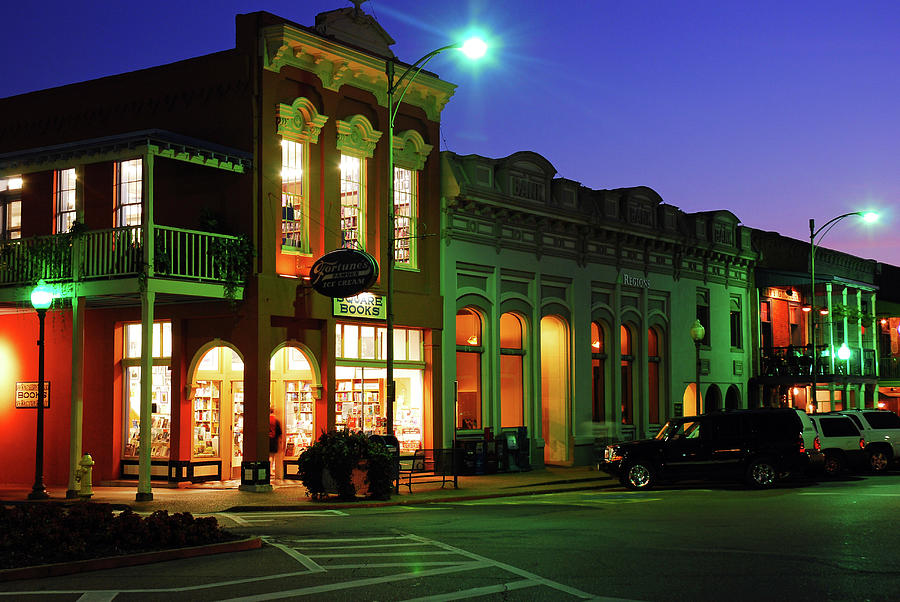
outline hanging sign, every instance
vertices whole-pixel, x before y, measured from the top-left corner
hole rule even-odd
[[[17,382],[15,390],[15,408],[37,408],[39,387],[37,382]],[[44,408],[50,408],[50,381],[44,381]]]
[[[363,293],[356,296],[347,298],[337,298],[333,299],[333,315],[336,317],[368,318],[373,319],[386,320],[386,308],[383,297],[367,293]]]
[[[342,298],[351,297],[368,289],[376,282],[379,272],[378,264],[372,256],[362,250],[342,248],[327,253],[315,261],[310,272],[310,283],[313,289],[320,294],[334,298]]]

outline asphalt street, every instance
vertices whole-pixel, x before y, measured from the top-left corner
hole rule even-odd
[[[619,488],[516,497],[440,502],[420,505],[295,511],[275,510],[213,513],[225,527],[243,535],[263,535],[267,545],[258,550],[47,579],[0,584],[0,594],[21,599],[96,600],[275,600],[279,599],[354,600],[548,600],[587,599],[610,600],[894,600],[900,587],[899,537],[892,518],[900,502],[900,474],[796,484],[766,491],[754,491],[735,485],[669,487],[633,493]]]

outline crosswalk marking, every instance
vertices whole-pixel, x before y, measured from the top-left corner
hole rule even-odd
[[[215,513],[214,515],[226,518],[242,526],[247,526],[255,524],[270,523],[280,519],[282,520],[286,518],[295,519],[308,518],[349,516],[347,513],[340,510],[334,509],[330,510],[304,511],[276,511],[236,513],[226,512]]]

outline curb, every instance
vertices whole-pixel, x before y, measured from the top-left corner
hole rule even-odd
[[[69,562],[51,564],[0,570],[0,582],[61,576],[88,571],[116,568],[223,553],[243,551],[261,548],[263,542],[258,536],[248,539],[182,548],[178,548],[118,556],[112,556]]]
[[[350,508],[367,508],[422,505],[436,503],[447,503],[511,497],[520,497],[602,489],[619,486],[616,482],[603,484],[556,488],[515,492],[501,492],[453,496],[447,496],[424,499],[415,499],[399,501],[387,501],[379,502],[375,501],[328,503],[308,502],[297,506],[285,505],[235,506],[222,511],[237,513],[248,512],[307,511],[338,510]]]

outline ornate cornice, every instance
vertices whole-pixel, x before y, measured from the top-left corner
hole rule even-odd
[[[277,133],[283,137],[291,140],[313,144],[317,143],[321,129],[327,121],[329,117],[319,114],[316,108],[310,100],[303,96],[294,100],[291,105],[280,103],[277,108]]]
[[[315,74],[325,89],[337,92],[345,84],[370,92],[374,95],[379,105],[387,107],[387,82],[385,58],[373,56],[321,37],[310,32],[283,23],[262,29],[262,55],[265,69],[278,73],[287,65]],[[439,121],[441,112],[455,91],[456,86],[422,71],[415,78],[405,94],[403,101],[424,110],[429,120]],[[402,73],[403,64],[398,62],[398,67]]]

